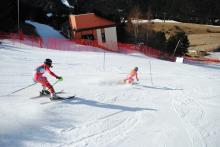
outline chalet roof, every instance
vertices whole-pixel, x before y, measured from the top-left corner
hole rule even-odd
[[[71,28],[76,31],[92,29],[97,28],[102,28],[106,27],[115,26],[115,23],[114,22],[101,17],[97,16],[93,13],[89,13],[87,14],[75,15],[71,15],[69,16]]]

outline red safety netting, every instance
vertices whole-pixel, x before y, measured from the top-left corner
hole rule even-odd
[[[104,51],[104,50],[123,53],[127,54],[134,53],[141,53],[147,56],[153,57],[156,58],[163,59],[171,61],[175,61],[175,57],[157,49],[152,48],[148,46],[141,44],[136,44],[138,45],[125,43],[116,42],[112,42],[108,45],[118,44],[112,50],[108,49],[105,45],[101,45],[95,40],[82,40],[84,39],[78,40],[70,40],[66,39],[54,38],[51,37],[43,40],[42,38],[34,36],[26,35],[24,35],[21,31],[17,34],[13,33],[8,33],[0,32],[0,39],[9,39],[13,42],[18,42],[34,47],[46,48],[51,49],[67,51],[93,51],[97,52]],[[184,60],[193,61],[195,61],[207,63],[219,63],[220,61],[219,59],[200,58],[196,58],[184,57]],[[91,47],[86,47],[89,46]]]
[[[13,42],[18,42],[28,45],[42,48],[43,44],[42,44],[43,42],[41,38],[39,37],[32,36],[26,35],[25,35],[21,32],[18,33],[20,34],[10,33],[6,33],[0,32],[0,39],[9,39]]]
[[[175,57],[168,54],[164,52],[157,49],[155,49],[145,45],[138,45],[132,44],[118,43],[119,51],[123,53],[130,53],[137,52],[145,54],[147,56],[153,57],[155,58],[164,59],[172,61],[175,61]]]

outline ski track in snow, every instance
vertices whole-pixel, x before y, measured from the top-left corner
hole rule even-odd
[[[124,113],[130,113],[132,112],[127,112],[119,111],[106,116],[105,116],[89,122],[81,124],[80,126],[67,129],[61,131],[60,133],[63,134],[60,136],[75,136],[76,138],[74,141],[66,142],[61,145],[56,146],[59,147],[67,147],[72,146],[76,147],[87,146],[102,146],[112,142],[116,140],[119,140],[125,137],[131,130],[135,128],[141,118],[141,112],[135,112],[134,116],[133,113],[129,115],[129,114],[125,115]],[[117,115],[121,115],[120,119],[118,118],[119,116]],[[123,116],[124,115],[127,117],[123,118]],[[85,132],[82,134],[79,132]],[[71,137],[69,138],[73,138],[75,137]]]
[[[196,100],[192,98],[188,98],[188,96],[185,96],[183,92],[182,91],[177,95],[180,97],[173,97],[172,100],[172,105],[173,109],[177,114],[179,118],[182,122],[182,124],[188,135],[188,137],[191,143],[191,147],[207,147],[207,142],[206,144],[205,140],[202,135],[196,127],[195,124],[192,124],[192,118],[191,121],[187,118],[190,113],[194,113],[194,115],[197,114],[195,120],[196,122],[193,123],[199,123],[205,116],[205,112],[201,106]]]

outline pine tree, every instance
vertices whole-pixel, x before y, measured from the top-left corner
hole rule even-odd
[[[167,49],[168,53],[172,54],[176,56],[183,56],[188,52],[188,48],[190,44],[187,36],[185,33],[186,32],[178,32],[178,33],[170,37],[167,42]]]
[[[166,47],[166,40],[165,33],[160,31],[158,32],[157,32],[149,37],[148,45],[154,48],[159,49],[159,50],[164,51]]]

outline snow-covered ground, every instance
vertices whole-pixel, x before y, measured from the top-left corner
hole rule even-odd
[[[136,19],[132,20],[132,23],[141,23],[139,24],[144,23],[154,22],[157,23],[165,23],[163,22],[170,23],[183,23],[178,21],[173,20],[169,20],[155,19],[147,20],[143,19],[139,19],[135,20]],[[220,27],[220,26],[212,25],[207,25],[205,26],[216,27]]]
[[[171,20],[165,20],[157,19],[147,20],[139,19],[137,20],[132,20],[132,23],[146,23],[153,22],[164,23],[162,22],[171,23],[182,23],[177,21]]]
[[[64,36],[57,31],[51,27],[47,25],[36,22],[30,21],[25,21],[25,22],[30,24],[34,26],[35,27],[37,32],[38,32],[39,36],[42,37],[43,41],[46,42],[47,42],[48,38],[55,38],[66,39]]]
[[[220,81],[220,65],[216,65],[215,68],[209,68],[184,64],[169,62],[146,57],[138,54],[126,55],[114,53],[90,52],[72,52],[35,48],[30,47],[18,44],[11,44],[10,41],[4,41],[0,46],[0,119],[0,146],[5,147],[116,147],[216,147],[220,146]],[[56,91],[65,90],[61,95],[77,95],[76,99],[63,101],[51,102],[48,97],[35,98],[41,89],[41,85],[35,85],[29,88],[8,96],[5,95],[33,83],[32,78],[32,73],[35,67],[41,64],[45,58],[51,58],[54,62],[53,71],[65,79],[54,86]],[[135,85],[127,85],[120,83],[135,65],[139,67],[139,83]],[[53,83],[57,80],[48,75],[49,82]]]
[[[75,7],[71,6],[67,0],[61,0],[61,1],[66,7],[70,8],[74,8]]]
[[[210,56],[209,54],[207,57],[216,59],[220,59],[220,52],[209,52]]]
[[[81,46],[82,51],[86,49],[87,52],[72,52],[35,48],[4,40],[0,47],[0,68],[2,69],[0,73],[0,118],[0,147],[37,147],[41,146],[46,147],[144,147],[158,147],[162,146],[173,147],[218,147],[220,143],[219,139],[220,135],[220,107],[220,96],[219,87],[220,65],[203,65],[195,66],[177,63],[168,62],[146,57],[139,54],[126,55],[113,53],[107,53],[103,54],[100,49],[93,49],[95,47]],[[59,75],[64,77],[64,81],[55,85],[55,91],[64,90],[63,96],[73,95],[77,94],[77,99],[55,102],[50,102],[49,97],[43,97],[37,98],[38,94],[41,89],[41,85],[35,85],[29,88],[8,96],[10,93],[33,83],[32,78],[32,73],[34,69],[43,62],[45,58],[51,58],[54,62],[54,67],[52,70]],[[28,22],[35,26],[41,37],[45,40],[49,37],[63,38],[58,32],[48,26],[33,22]],[[138,66],[140,82],[136,85],[128,85],[122,84],[122,81],[134,66]],[[48,75],[47,76],[52,84],[57,80]],[[74,44],[78,49],[79,45]]]

